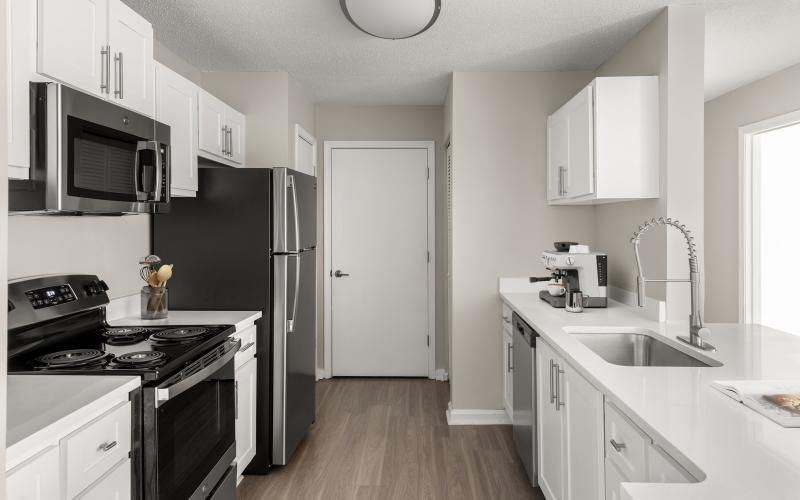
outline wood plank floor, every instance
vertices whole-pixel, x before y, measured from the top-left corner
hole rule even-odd
[[[448,426],[444,415],[450,391],[447,383],[421,379],[375,379],[346,378],[321,381],[317,383],[317,421],[288,466],[276,470],[265,476],[246,476],[238,489],[239,500],[352,499],[451,499],[455,500],[484,499],[527,499],[544,500],[541,492],[528,484],[526,474],[514,450],[510,426]]]

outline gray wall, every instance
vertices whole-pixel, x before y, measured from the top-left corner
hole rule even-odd
[[[436,243],[437,247],[436,270],[437,295],[436,300],[436,368],[446,368],[448,363],[448,351],[444,323],[445,304],[444,285],[446,263],[442,249],[446,242],[443,231],[446,227],[444,217],[444,205],[440,202],[445,184],[443,150],[444,111],[442,106],[398,106],[318,104],[316,108],[316,135],[318,142],[318,169],[320,186],[322,182],[323,170],[324,141],[417,140],[436,141],[436,182],[437,190],[436,213]],[[323,317],[322,272],[318,286],[318,364],[322,365],[324,358],[322,337],[323,331]],[[318,218],[322,222],[323,191],[318,189]],[[318,269],[323,270],[323,257],[322,244],[318,245]],[[323,242],[322,223],[318,227],[318,243]]]
[[[497,293],[497,278],[503,276],[530,276],[545,273],[539,259],[542,250],[551,247],[553,241],[568,239],[587,242],[587,236],[593,234],[593,207],[552,207],[546,203],[546,118],[591,80],[593,72],[491,73],[466,73],[456,72],[452,79],[453,217],[452,253],[451,402],[456,409],[502,409],[502,375],[500,304]]]
[[[706,261],[706,320],[716,322],[737,322],[739,315],[739,256],[740,250],[739,215],[739,127],[791,112],[800,110],[800,65],[796,65],[707,102],[705,106],[705,170],[707,181],[705,185],[705,230],[707,254],[715,257]]]

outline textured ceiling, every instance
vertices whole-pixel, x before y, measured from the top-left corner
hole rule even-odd
[[[287,71],[300,82],[312,101],[402,104],[442,104],[446,91],[450,71],[590,70],[596,68],[653,18],[667,4],[699,2],[695,1],[643,0],[444,0],[441,14],[435,26],[419,37],[398,41],[375,39],[355,29],[342,14],[337,0],[123,0],[153,23],[157,40],[201,70],[234,71]],[[715,92],[768,74],[752,74],[784,67],[800,61],[798,55],[797,0],[703,0],[709,14],[707,79]],[[757,49],[764,40],[795,40],[791,49],[771,50],[768,58]],[[790,11],[795,20],[792,28],[780,10]],[[764,22],[765,11],[773,23]]]
[[[728,0],[708,9],[706,19],[706,48],[705,79],[706,99],[711,99],[746,84],[764,77],[787,67],[800,63],[800,0]]]

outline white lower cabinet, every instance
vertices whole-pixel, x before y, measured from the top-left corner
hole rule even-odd
[[[131,462],[129,458],[118,465],[97,483],[91,487],[84,493],[78,497],[81,500],[131,500]]]
[[[132,423],[131,403],[127,401],[118,401],[115,406],[91,421],[77,424],[78,428],[64,429],[65,435],[26,461],[7,472],[7,500],[74,500],[127,500],[131,498],[132,479],[130,458]]]
[[[605,496],[603,456],[603,395],[565,361],[545,342],[538,338],[536,347],[537,409],[538,423],[537,428],[539,448],[538,455],[538,473],[539,485],[547,500],[584,500],[601,499]]]
[[[677,483],[696,482],[694,476],[681,466],[678,462],[659,446],[655,444],[649,436],[627,417],[612,403],[605,402],[606,458],[605,462],[606,500],[616,500],[621,498],[620,484],[624,482]]]
[[[8,472],[6,480],[7,500],[50,500],[59,498],[60,485],[58,472],[59,464],[59,450],[57,446],[52,446]]]
[[[256,394],[257,360],[254,356],[242,366],[236,370],[235,379],[237,394],[236,446],[237,476],[241,476],[245,468],[255,456],[256,422],[255,416],[256,404]]]
[[[249,465],[255,455],[256,449],[256,415],[257,367],[258,360],[256,356],[257,340],[257,329],[254,324],[236,331],[231,337],[239,339],[241,344],[234,360],[235,368],[236,408],[236,424],[235,428],[236,446],[237,482],[241,480],[244,469]]]

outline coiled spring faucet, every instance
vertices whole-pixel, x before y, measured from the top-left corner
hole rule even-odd
[[[699,267],[696,252],[696,245],[689,229],[678,221],[665,217],[651,218],[638,227],[631,241],[634,247],[638,275],[637,282],[637,295],[639,307],[644,307],[646,298],[646,284],[654,282],[661,283],[686,282],[690,283],[691,305],[689,336],[678,336],[679,340],[697,348],[708,351],[715,351],[714,346],[706,342],[700,337],[701,333],[705,334],[709,331],[703,325],[699,304],[700,299],[699,284]],[[686,240],[689,260],[689,279],[645,279],[639,252],[640,241],[643,234],[656,225],[671,226],[680,231]]]

